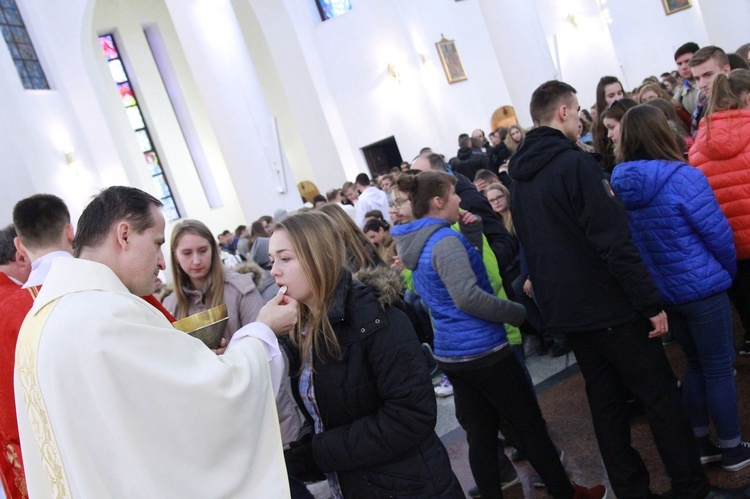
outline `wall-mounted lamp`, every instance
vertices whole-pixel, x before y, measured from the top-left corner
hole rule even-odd
[[[82,166],[82,162],[76,158],[73,148],[68,150],[64,151],[64,155],[67,167],[70,172],[76,175],[81,172]]]
[[[571,24],[575,30],[579,28],[578,22],[575,15],[571,13],[572,14],[568,14],[567,19],[566,17],[567,22]]]
[[[401,76],[396,64],[392,62],[388,64],[387,69],[389,75],[395,79],[397,83],[401,83]]]

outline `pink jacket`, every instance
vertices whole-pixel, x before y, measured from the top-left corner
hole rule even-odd
[[[701,121],[699,130],[694,144],[689,153],[690,164],[699,168],[707,177],[722,210],[732,228],[738,261],[750,259],[750,109],[718,111]]]

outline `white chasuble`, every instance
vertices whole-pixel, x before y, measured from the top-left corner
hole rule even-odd
[[[255,338],[247,338],[237,342],[221,356],[217,356],[201,342],[173,328],[161,313],[137,296],[131,294],[108,267],[94,262],[75,259],[57,259],[21,330],[16,351],[15,393],[22,450],[30,498],[286,498],[289,494],[277,415],[264,345]]]

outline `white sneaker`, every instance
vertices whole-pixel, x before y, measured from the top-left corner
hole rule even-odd
[[[434,389],[436,396],[441,397],[447,397],[453,395],[453,387],[448,378],[444,373],[438,385]]]

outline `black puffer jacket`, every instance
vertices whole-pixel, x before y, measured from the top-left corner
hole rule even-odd
[[[398,296],[384,285],[382,293],[353,279],[347,271],[338,286],[329,317],[342,350],[342,360],[325,360],[315,357],[313,380],[316,400],[325,431],[312,437],[313,460],[322,472],[336,472],[344,496],[356,498],[389,498],[393,497],[426,498],[464,498],[459,482],[452,471],[447,453],[434,431],[436,420],[436,402],[426,363],[409,320],[397,307]],[[299,394],[299,354],[290,358],[290,372],[295,373],[292,382],[294,396],[308,421],[313,421],[305,409]]]
[[[490,162],[488,156],[481,152],[474,150],[469,147],[461,147],[458,151],[456,157],[451,160],[450,165],[451,169],[458,172],[468,177],[472,182],[477,171],[481,169],[490,169]]]

